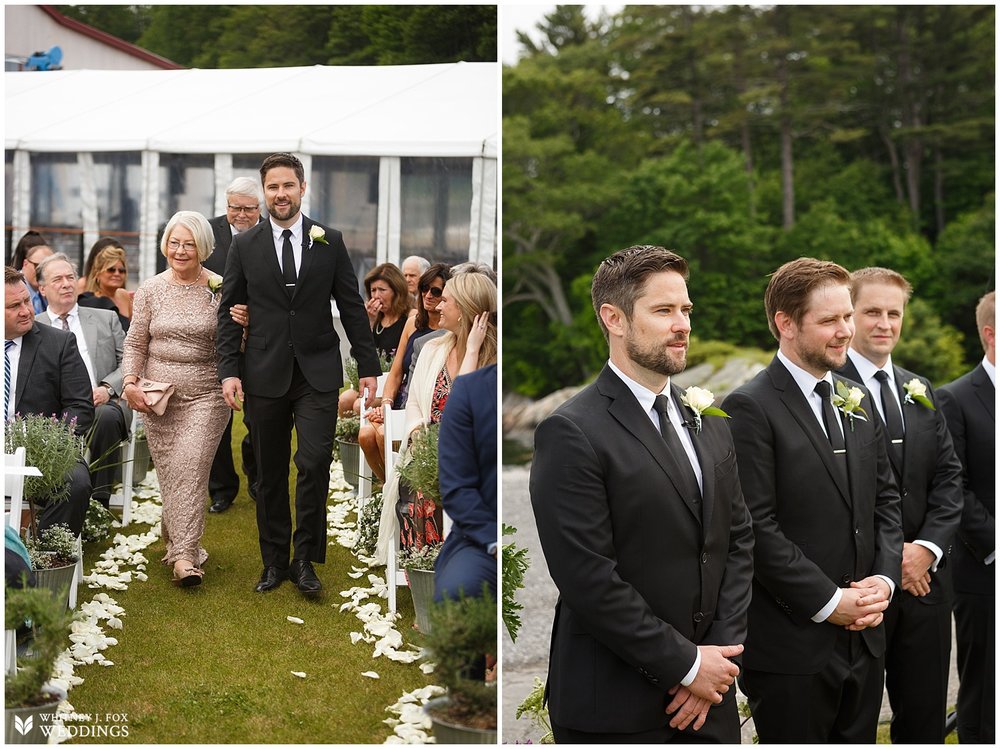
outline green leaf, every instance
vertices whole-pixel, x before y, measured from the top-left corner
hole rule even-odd
[[[731,418],[725,411],[717,407],[711,406],[703,410],[702,415],[711,416],[720,416],[726,418]]]

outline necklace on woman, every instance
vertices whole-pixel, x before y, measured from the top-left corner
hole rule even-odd
[[[191,282],[186,284],[180,281],[175,269],[171,268],[171,272],[174,280],[175,285],[185,289],[189,289],[196,285],[200,279],[204,270],[203,268],[200,268],[198,276]]]

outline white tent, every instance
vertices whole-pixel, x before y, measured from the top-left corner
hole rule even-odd
[[[31,226],[32,154],[75,153],[80,167],[80,220],[85,246],[96,240],[99,231],[94,182],[85,176],[96,152],[140,152],[142,195],[132,196],[138,201],[140,277],[153,273],[157,228],[169,217],[160,215],[159,154],[214,154],[214,212],[224,213],[224,189],[233,176],[232,155],[290,151],[302,158],[309,179],[312,156],[378,156],[378,218],[375,262],[400,260],[400,158],[425,157],[472,160],[472,199],[469,208],[469,259],[493,264],[496,240],[498,96],[498,65],[487,62],[426,65],[362,67],[307,67],[219,70],[109,71],[85,70],[5,74],[5,147],[8,152],[8,225],[16,238]],[[310,194],[307,190],[302,210],[308,213]]]

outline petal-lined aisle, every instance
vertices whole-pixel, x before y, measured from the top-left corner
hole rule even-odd
[[[183,590],[171,585],[169,569],[159,564],[164,550],[158,527],[159,497],[154,473],[137,498],[132,526],[119,530],[112,543],[90,544],[85,550],[86,575],[71,647],[60,660],[56,671],[63,687],[71,689],[61,712],[76,720],[65,723],[74,741],[109,743],[422,743],[430,730],[416,706],[441,692],[433,684],[432,665],[423,658],[411,626],[414,617],[408,595],[401,594],[399,615],[387,616],[384,568],[369,568],[370,560],[354,556],[356,501],[337,462],[333,464],[328,508],[329,540],[327,564],[316,567],[327,591],[316,601],[305,600],[290,582],[264,595],[252,591],[260,570],[254,505],[243,490],[228,512],[209,515],[203,544],[210,554],[203,586]],[[97,730],[107,719],[117,719],[117,736]],[[238,445],[245,431],[238,417],[233,428],[233,444]],[[290,480],[294,487],[295,469],[290,465]]]

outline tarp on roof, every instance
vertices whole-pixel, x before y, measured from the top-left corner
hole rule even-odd
[[[285,151],[322,155],[497,157],[498,64],[460,63],[402,66],[325,66],[221,70],[105,71],[90,70],[5,73],[5,149],[37,152],[157,151],[171,153],[251,153]]]

